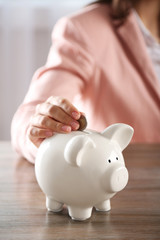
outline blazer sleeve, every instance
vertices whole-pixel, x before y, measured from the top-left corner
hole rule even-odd
[[[61,96],[66,98],[73,102],[74,98],[75,97],[80,94],[83,94],[88,84],[91,77],[93,71],[92,69],[93,67],[92,58],[89,53],[88,47],[85,40],[83,33],[76,23],[72,20],[68,18],[64,18],[59,20],[55,26],[52,33],[52,43],[46,64],[44,66],[37,70],[32,79],[30,86],[22,104],[20,105],[13,118],[11,126],[11,139],[13,148],[21,155],[33,163],[36,155],[37,149],[32,143],[27,136],[27,132],[29,125],[30,119],[34,113],[37,104],[41,103],[51,96]]]

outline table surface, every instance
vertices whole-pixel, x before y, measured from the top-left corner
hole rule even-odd
[[[0,142],[0,240],[28,240],[32,239],[37,240],[63,239],[67,240],[86,239],[99,240],[103,239],[124,240],[149,240],[160,239],[160,144],[144,145],[145,144],[130,145],[124,152],[125,161],[129,172],[129,182],[126,188],[111,199],[112,210],[108,212],[97,212],[93,210],[91,218],[83,222],[74,221],[68,216],[68,212],[66,208],[60,213],[51,213],[46,211],[45,204],[45,196],[41,191],[36,181],[34,173],[34,166],[22,158],[19,158],[13,151],[9,142]]]

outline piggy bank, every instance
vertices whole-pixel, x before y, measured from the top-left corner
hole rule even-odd
[[[125,124],[114,124],[105,129],[103,132],[97,132],[88,130],[84,131],[76,131],[66,134],[57,134],[43,141],[39,148],[35,163],[35,172],[38,183],[40,187],[46,196],[46,206],[49,211],[58,212],[62,210],[64,203],[68,208],[69,214],[73,220],[83,220],[87,219],[91,216],[92,208],[94,207],[99,211],[108,211],[111,209],[110,200],[117,192],[122,190],[126,185],[128,181],[128,172],[125,165],[122,153],[123,149],[129,144],[133,134],[133,128]]]

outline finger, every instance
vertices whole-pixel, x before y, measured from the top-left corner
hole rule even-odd
[[[58,122],[51,118],[47,116],[42,115],[38,114],[40,115],[35,115],[31,120],[31,125],[35,127],[41,128],[48,129],[54,132],[63,133],[68,133],[72,131],[71,126],[66,125],[62,123]]]
[[[45,129],[42,129],[31,126],[28,130],[27,133],[29,138],[33,144],[37,147],[39,147],[43,140],[47,138],[52,136],[53,134],[53,132]]]
[[[28,133],[30,137],[35,138],[45,138],[53,136],[53,131],[47,129],[35,127],[36,126],[31,126],[29,129]]]
[[[60,107],[69,115],[76,120],[78,120],[80,118],[81,114],[76,107],[72,104],[67,99],[60,97],[51,97],[46,101],[52,104]]]
[[[57,121],[62,123],[66,125],[70,125],[71,126],[73,130],[77,130],[79,127],[79,122],[78,122],[75,120],[62,109],[60,108],[62,107],[57,106],[47,102],[46,102],[44,103],[43,103],[37,106],[36,111],[36,113],[40,113],[41,115],[45,115],[50,117]]]

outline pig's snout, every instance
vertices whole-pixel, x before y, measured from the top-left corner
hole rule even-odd
[[[117,167],[118,166],[114,166],[114,167],[110,169],[110,174],[109,172],[110,177],[109,178],[108,187],[110,192],[116,192],[120,191],[127,185],[128,179],[128,173],[127,169],[123,166]]]

